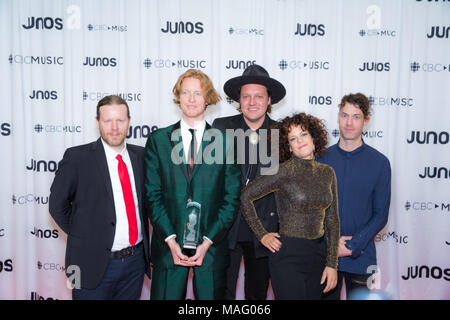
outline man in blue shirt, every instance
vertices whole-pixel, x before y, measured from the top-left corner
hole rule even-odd
[[[380,152],[364,143],[362,136],[363,129],[368,123],[370,119],[370,103],[367,97],[360,93],[347,95],[343,97],[339,106],[338,120],[340,135],[338,143],[330,147],[325,155],[317,161],[330,165],[335,170],[338,186],[339,213],[341,224],[341,235],[339,248],[338,287],[327,295],[327,299],[339,299],[343,281],[345,278],[347,297],[351,298],[356,289],[367,290],[371,287],[372,273],[377,270],[376,251],[374,240],[375,236],[387,224],[390,201],[391,172],[389,160]]]

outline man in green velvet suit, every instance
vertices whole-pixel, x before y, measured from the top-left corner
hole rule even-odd
[[[200,71],[190,69],[180,76],[173,90],[175,103],[179,105],[182,112],[182,120],[172,125],[153,132],[147,140],[145,153],[146,171],[145,189],[149,216],[153,229],[151,248],[151,260],[153,268],[151,299],[185,299],[188,275],[192,266],[194,270],[193,288],[196,299],[224,299],[226,287],[226,271],[229,261],[227,242],[227,233],[234,221],[238,210],[241,184],[240,169],[235,160],[236,154],[232,138],[227,138],[225,134],[207,124],[204,118],[205,109],[208,105],[217,103],[220,98],[207,75]],[[199,241],[196,249],[186,250],[187,238],[185,232],[195,231],[194,223],[199,226],[197,233]],[[201,205],[199,216],[191,216],[186,220],[187,207],[195,203]]]

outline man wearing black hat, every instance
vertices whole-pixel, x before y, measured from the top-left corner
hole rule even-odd
[[[232,99],[240,104],[238,110],[242,114],[215,119],[212,126],[222,130],[231,129],[243,129],[246,134],[245,145],[245,163],[241,165],[242,181],[242,186],[244,186],[261,174],[261,168],[266,167],[261,162],[259,156],[259,136],[261,130],[268,130],[274,122],[268,115],[271,111],[272,104],[279,102],[287,94],[284,86],[278,81],[270,77],[267,71],[261,66],[254,64],[245,69],[242,75],[228,80],[224,85],[224,92]],[[258,241],[240,212],[228,235],[230,254],[230,265],[227,271],[227,289],[226,298],[230,300],[235,299],[236,291],[236,285],[242,256],[244,257],[245,273],[245,299],[250,300],[265,300],[270,278],[268,263],[268,257],[269,251]],[[255,207],[265,229],[275,233],[278,229],[278,220],[275,201],[272,193],[256,201]]]

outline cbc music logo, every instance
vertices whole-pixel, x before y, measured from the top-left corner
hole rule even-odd
[[[3,272],[12,272],[13,270],[13,263],[12,259],[8,259],[4,260],[0,260],[0,273]]]
[[[443,38],[447,39],[449,38],[450,30],[450,26],[432,26],[429,35],[427,32],[427,38],[431,39],[432,38],[434,37],[439,38]]]
[[[51,239],[51,238],[55,239],[59,237],[59,235],[58,230],[55,229],[51,230],[47,229],[43,230],[35,227],[34,228],[31,232],[29,233],[37,238],[44,239]]]
[[[158,126],[155,125],[150,127],[151,126],[145,125],[140,125],[138,126],[130,126],[126,137],[129,138],[136,138],[134,139],[141,138],[148,138],[150,134],[158,129]]]
[[[290,69],[311,70],[329,70],[330,68],[330,62],[328,61],[323,61],[313,60],[309,61],[293,60],[287,60],[283,59],[278,63],[278,67],[282,70]]]
[[[409,238],[408,240],[409,236],[407,235],[399,235],[396,231],[392,231],[392,232],[383,233],[379,233],[374,237],[375,242],[387,241],[391,239],[395,241],[395,243],[400,244],[408,244]]]
[[[325,34],[325,25],[321,24],[315,25],[317,24],[303,24],[297,23],[296,25],[296,29],[294,33],[294,35],[303,36],[308,36],[312,37],[319,36],[324,36]]]
[[[12,200],[12,204],[15,205],[22,205],[31,204],[44,205],[48,204],[49,196],[37,196],[31,193],[24,195],[15,195],[13,194],[11,198]],[[32,169],[32,165],[30,169],[31,170]]]
[[[38,270],[51,271],[65,271],[65,266],[61,265],[57,263],[49,262],[44,262],[38,261],[36,265],[38,269]]]
[[[449,63],[443,64],[445,63],[425,63],[419,64],[421,63],[415,61],[411,63],[410,64],[410,70],[414,73],[419,71],[430,72],[450,72],[450,65]]]
[[[163,33],[180,34],[186,33],[189,34],[194,34],[192,33],[200,34],[204,32],[204,26],[202,22],[193,22],[187,21],[189,22],[182,21],[174,22],[170,21],[166,21],[166,26],[160,29]]]
[[[382,130],[372,130],[368,131],[362,131],[362,137],[365,138],[374,139],[379,138],[383,138],[383,134],[384,134]],[[332,130],[331,134],[334,138],[338,138],[340,135],[340,131],[339,129],[336,129]]]
[[[47,133],[64,134],[68,133],[77,134],[82,132],[82,126],[78,125],[61,125],[45,124],[41,124],[39,123],[34,125],[34,131],[38,133],[44,132]]]
[[[248,61],[242,60],[229,60],[227,66],[224,68],[229,69],[238,69],[243,70],[247,68],[248,66],[253,65],[256,63],[256,60],[246,60]]]
[[[10,54],[8,58],[9,63],[12,64],[14,63],[19,64],[28,64],[53,65],[63,65],[65,59],[61,56],[26,56],[18,54]]]
[[[374,36],[383,37],[396,37],[396,31],[394,30],[387,30],[369,29],[362,29],[357,33],[362,37],[370,37]]]
[[[30,96],[28,97],[32,100],[56,100],[58,99],[58,95],[57,91],[53,90],[52,91],[44,90],[33,90]]]
[[[450,169],[446,167],[432,167],[428,166],[423,168],[423,173],[419,173],[418,176],[423,179],[429,178],[430,179],[450,179]]]
[[[228,96],[227,95],[226,100],[228,104],[232,104],[236,102],[231,98]]]
[[[84,66],[103,67],[116,67],[118,63],[116,58],[114,57],[85,57],[85,59],[83,63]]]
[[[264,29],[255,28],[249,27],[251,28],[241,27],[229,27],[228,30],[229,35],[249,35],[260,36],[264,36]]]
[[[7,136],[11,135],[11,124],[6,122],[2,123],[0,123],[0,135],[3,136]]]
[[[431,211],[435,211],[439,210],[443,212],[450,212],[450,203],[426,201],[411,201],[407,200],[404,206],[406,211],[412,210],[414,212],[424,212],[426,213]]]
[[[405,97],[385,97],[369,96],[368,98],[371,106],[397,106],[412,107],[414,106],[414,102],[413,98]]]
[[[110,32],[127,32],[128,30],[128,26],[126,25],[109,25],[99,24],[100,25],[93,24],[89,24],[88,23],[87,28],[91,33],[91,31]]]
[[[49,30],[50,29],[62,30],[63,28],[63,22],[62,18],[42,17],[38,17],[30,16],[32,17],[28,17],[27,24],[22,24],[23,29],[45,29]]]
[[[363,65],[357,69],[362,72],[367,71],[382,72],[384,71],[389,72],[390,70],[390,62],[363,62]]]
[[[83,91],[82,97],[84,101],[88,100],[93,101],[98,101],[102,99],[102,98],[106,96],[111,95],[111,93],[99,92],[89,92]],[[138,92],[129,92],[125,93],[116,93],[114,94],[119,96],[126,101],[142,101],[142,93]]]
[[[411,131],[411,137],[406,140],[408,144],[416,143],[421,144],[448,144],[450,140],[450,136],[449,132],[444,131],[440,132],[430,131],[422,131],[424,132],[416,131]]]
[[[407,268],[406,274],[400,276],[403,280],[407,280],[419,278],[431,278],[439,280],[443,279],[450,282],[450,268],[442,268],[438,266],[432,266],[424,265],[420,266],[416,265],[417,266],[411,266]]]
[[[165,59],[156,59],[152,60],[148,58],[146,58],[143,63],[146,69],[155,68],[181,68],[202,69],[206,69],[206,60],[184,59],[177,60]]]
[[[36,160],[32,158],[29,165],[26,165],[26,169],[30,171],[39,172],[55,172],[57,169],[57,162],[52,160],[50,161],[40,160]]]

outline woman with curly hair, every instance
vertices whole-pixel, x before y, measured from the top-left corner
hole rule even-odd
[[[338,210],[337,184],[335,174],[331,167],[314,161],[315,156],[320,156],[325,152],[327,143],[327,132],[322,121],[315,117],[304,113],[299,113],[275,123],[272,129],[279,129],[279,150],[280,164],[278,172],[272,175],[262,175],[251,182],[243,191],[241,198],[241,210],[250,227],[262,244],[273,253],[269,257],[270,272],[275,299],[321,299],[324,294],[334,289],[337,283],[338,248],[340,229]],[[265,230],[257,215],[253,202],[272,192],[274,193],[278,209],[279,233],[271,233]]]

